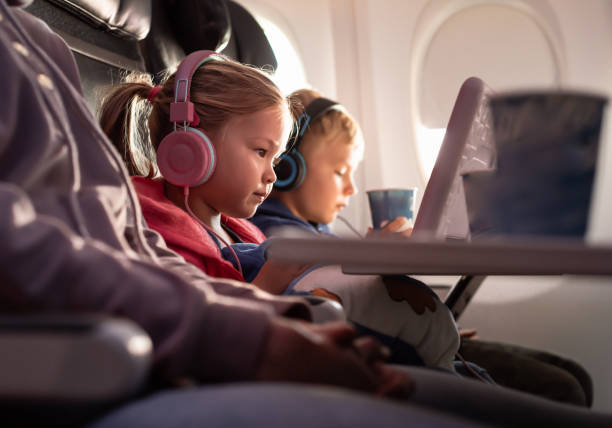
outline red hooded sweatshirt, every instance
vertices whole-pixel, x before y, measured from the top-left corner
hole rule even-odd
[[[143,215],[149,227],[161,234],[166,242],[167,246],[185,258],[185,260],[195,265],[211,276],[219,278],[226,278],[244,281],[244,279],[238,270],[228,261],[222,258],[220,250],[212,238],[203,227],[186,212],[172,203],[165,195],[163,181],[141,177],[132,177],[132,182],[138,195]],[[243,242],[261,244],[266,238],[262,232],[247,220],[228,217],[222,214],[221,223],[237,234]]]

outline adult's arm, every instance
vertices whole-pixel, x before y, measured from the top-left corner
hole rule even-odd
[[[37,213],[25,193],[11,183],[0,183],[0,271],[2,278],[0,289],[0,312],[65,312],[69,313],[98,312],[132,319],[144,328],[152,337],[154,344],[154,361],[156,372],[165,378],[192,377],[202,380],[248,379],[253,377],[263,342],[266,338],[272,309],[257,302],[226,297],[214,292],[203,278],[191,283],[175,273],[144,260],[133,259],[101,242],[81,238],[55,219]]]
[[[380,390],[390,382],[368,368],[367,359],[352,353],[350,344],[355,335],[345,324],[335,328],[341,333],[316,331],[326,327],[291,324],[274,316],[272,307],[255,301],[222,296],[210,289],[208,283],[199,279],[194,287],[168,270],[145,261],[131,259],[100,242],[81,238],[53,218],[37,214],[25,194],[15,185],[0,183],[0,250],[4,256],[0,262],[3,284],[0,288],[0,312],[99,312],[129,317],[145,328],[153,338],[156,372],[171,380],[187,377],[210,381],[251,379],[327,383],[371,391]]]

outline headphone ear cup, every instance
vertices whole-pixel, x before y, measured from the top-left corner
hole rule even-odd
[[[216,153],[210,140],[204,133],[197,129],[190,127],[184,130],[177,130],[167,135],[161,142],[157,151],[157,162],[160,172],[167,181],[178,186],[187,186],[191,187],[199,185],[207,181],[213,174],[216,164]]]
[[[283,154],[278,165],[274,168],[277,179],[274,184],[275,188],[282,191],[290,191],[299,187],[305,179],[306,173],[306,164],[304,158],[299,152],[294,150]]]

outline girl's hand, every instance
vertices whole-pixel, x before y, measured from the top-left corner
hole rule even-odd
[[[309,266],[304,265],[291,264],[269,260],[265,262],[255,278],[253,279],[252,284],[263,290],[273,294],[279,295],[283,293],[291,282],[294,279],[303,273]]]
[[[413,226],[412,220],[405,217],[396,217],[392,222],[384,221],[381,224],[381,229],[374,229],[370,227],[367,232],[366,237],[375,236],[395,236],[408,237],[412,234]]]

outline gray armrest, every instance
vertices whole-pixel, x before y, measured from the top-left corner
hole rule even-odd
[[[130,321],[91,316],[0,316],[0,413],[15,418],[15,423],[30,421],[34,414],[51,416],[52,420],[45,419],[45,425],[65,425],[62,420],[71,423],[85,419],[89,415],[94,415],[107,406],[138,393],[145,384],[151,363],[152,343],[144,331]]]

